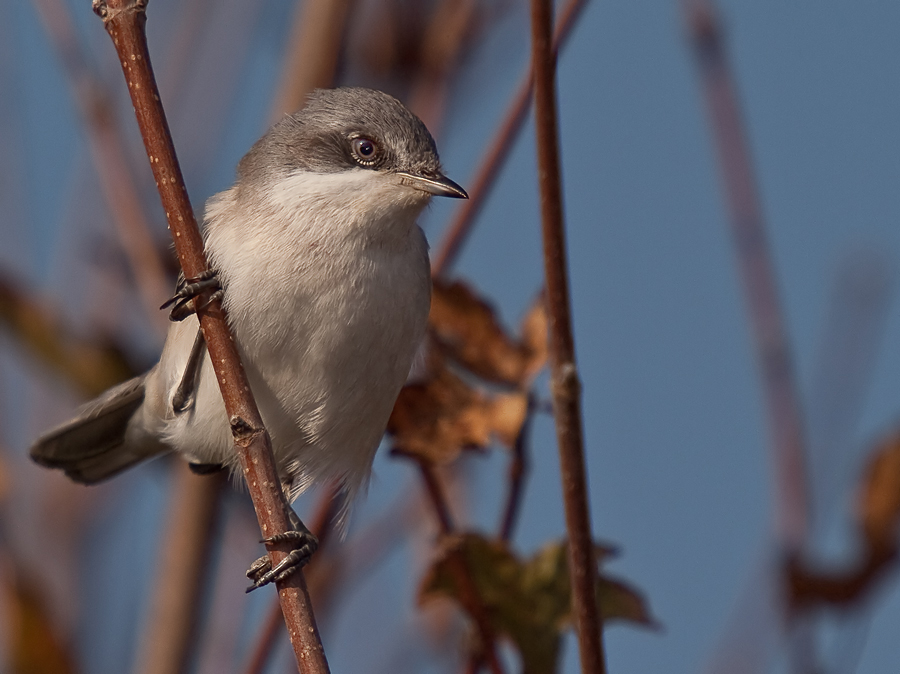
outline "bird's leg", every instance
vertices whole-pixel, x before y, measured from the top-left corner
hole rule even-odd
[[[199,375],[206,344],[202,330],[199,327],[188,358],[182,378],[172,398],[172,407],[175,414],[180,414],[192,408],[195,402],[197,379]],[[224,469],[223,464],[213,464],[189,463],[190,470],[197,475],[207,475],[215,473]]]
[[[199,294],[207,290],[215,290],[203,308],[215,299],[221,299],[223,294],[216,272],[210,268],[188,282],[181,273],[174,295],[159,308],[164,309],[174,304],[169,315],[170,321],[179,322],[196,312],[194,301]]]
[[[172,398],[172,406],[175,413],[180,414],[193,407],[195,401],[196,387],[206,345],[202,330],[198,328],[197,334],[193,343],[182,378]]]
[[[293,529],[264,539],[260,542],[267,543],[275,543],[289,541],[293,543],[293,548],[286,557],[273,567],[268,554],[255,561],[248,570],[246,575],[254,583],[246,589],[247,593],[267,584],[280,581],[290,576],[308,563],[318,546],[318,538],[310,532],[289,505],[288,510]]]

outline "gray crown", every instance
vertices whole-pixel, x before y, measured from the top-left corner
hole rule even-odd
[[[238,176],[241,182],[254,182],[267,176],[286,174],[296,170],[324,173],[338,172],[361,166],[353,156],[351,145],[352,139],[362,137],[374,141],[378,148],[376,161],[368,169],[387,172],[405,172],[436,177],[442,174],[441,167],[434,140],[422,121],[395,98],[382,92],[364,88],[318,89],[309,95],[307,104],[302,110],[279,121],[255,144],[239,163]]]

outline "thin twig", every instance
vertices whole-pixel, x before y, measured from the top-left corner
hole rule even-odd
[[[316,568],[320,566],[324,551],[332,539],[334,530],[333,522],[339,507],[340,492],[338,484],[333,484],[321,494],[317,508],[310,525],[310,530],[318,537],[319,545],[316,554],[304,571],[308,578],[313,579]],[[270,659],[283,625],[279,601],[276,599],[272,604],[245,670],[245,674],[263,674]],[[309,582],[311,589],[313,583]]]
[[[275,601],[268,610],[264,623],[245,670],[245,674],[261,674],[265,671],[283,628],[284,622],[279,602]]]
[[[171,488],[173,493],[165,526],[166,538],[162,546],[155,587],[147,622],[148,627],[143,636],[136,660],[135,670],[141,674],[168,674],[188,671],[192,646],[196,645],[195,637],[200,611],[203,606],[204,574],[210,559],[220,494],[225,483],[224,473],[208,476],[195,476],[184,461],[174,461],[172,467],[174,474]]]
[[[788,339],[785,327],[753,168],[736,92],[723,44],[723,34],[712,3],[707,0],[685,0],[684,5],[703,82],[709,114],[718,153],[741,277],[761,372],[771,440],[769,444],[775,484],[774,495],[775,533],[786,559],[798,554],[808,538],[810,527],[810,495],[808,483],[806,442],[801,408]],[[816,646],[810,623],[785,614],[785,626],[790,637],[788,645],[792,672],[803,673],[816,671]],[[784,568],[781,573],[789,576],[789,568]],[[772,579],[781,586],[783,578]]]
[[[550,0],[531,0],[532,64],[535,76],[535,118],[547,300],[550,334],[551,380],[568,538],[570,575],[572,583],[573,604],[583,672],[600,673],[605,671],[601,620],[596,598],[597,570],[590,519],[584,451],[579,379],[576,366],[572,330],[559,159],[556,90],[556,61],[551,45],[551,29],[552,13]]]
[[[332,86],[337,68],[347,22],[355,0],[309,0],[298,4],[278,96],[272,111],[272,116],[275,120],[300,108],[309,93],[314,89]]]
[[[496,654],[494,632],[465,559],[459,550],[451,550],[448,555],[449,569],[460,592],[459,600],[475,623],[481,643],[481,651],[479,655],[483,657],[493,674],[503,674],[504,670]],[[430,499],[439,523],[442,536],[445,540],[456,532],[441,484],[433,465],[423,459],[416,459]]]
[[[75,331],[65,324],[60,316],[54,314],[42,299],[20,287],[0,271],[0,323],[35,357],[87,396],[96,396],[111,386],[136,374],[128,362],[127,354],[98,334],[90,341],[76,336]]]
[[[119,121],[102,82],[94,73],[79,43],[68,4],[59,0],[33,0],[46,32],[59,54],[59,61],[65,70],[86,134],[102,194],[110,212],[112,222],[134,278],[146,315],[160,335],[166,334],[167,320],[158,309],[161,298],[171,291],[171,280],[167,274],[141,203],[140,193],[132,174]]]
[[[455,262],[476,218],[485,204],[522,127],[532,100],[533,83],[533,69],[529,67],[500,125],[473,178],[468,184],[469,199],[461,204],[447,229],[442,241],[432,260],[432,274],[436,277],[446,275]],[[588,0],[570,0],[560,13],[553,44],[554,58],[565,44]]]
[[[143,139],[173,236],[177,255],[187,279],[197,278],[208,269],[201,236],[190,204],[150,64],[145,32],[145,0],[94,0],[94,7],[114,43],[128,86]],[[263,424],[220,302],[211,300],[208,290],[197,301],[200,322],[223,398],[248,488],[264,538],[290,530],[288,507],[275,467],[270,438]],[[299,666],[304,673],[325,674],[328,670],[302,572],[297,572],[277,585],[284,617]],[[267,544],[273,566],[290,553],[290,543]]]
[[[478,655],[473,653],[468,658],[465,663],[464,674],[478,674],[481,670],[484,664],[483,658]]]
[[[420,469],[420,473],[423,479],[440,527],[441,534],[445,536],[451,535],[455,530],[455,526],[438,476],[434,467],[424,459],[420,460],[416,459]]]
[[[420,45],[420,58],[410,91],[408,104],[410,109],[420,117],[435,137],[440,136],[450,79],[457,67],[470,39],[474,22],[480,13],[475,0],[443,0],[436,4],[422,34]]]
[[[721,28],[710,3],[691,0],[684,4],[701,73],[731,218],[734,240],[760,367],[771,436],[772,463],[775,474],[775,516],[778,541],[790,551],[798,551],[805,541],[809,524],[806,455],[802,416],[788,340],[785,328],[753,169],[737,98],[724,48]]]
[[[528,469],[528,446],[531,424],[536,405],[536,397],[534,392],[529,392],[526,415],[515,441],[508,471],[509,477],[509,488],[501,522],[499,534],[500,539],[506,541],[510,540],[521,508],[524,482]]]

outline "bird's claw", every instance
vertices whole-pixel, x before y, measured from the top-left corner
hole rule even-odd
[[[263,539],[262,543],[279,543],[287,541],[294,543],[294,547],[283,559],[273,566],[268,555],[259,558],[251,565],[246,574],[251,579],[252,583],[245,591],[250,592],[267,584],[284,580],[307,564],[318,547],[318,539],[300,523],[296,530],[292,530]]]
[[[189,281],[181,277],[176,290],[173,296],[162,305],[159,309],[165,309],[172,305],[168,319],[174,322],[180,322],[196,312],[194,300],[201,293],[208,290],[214,291],[207,302],[200,309],[206,308],[213,300],[221,300],[223,293],[216,272],[208,268],[197,277]]]

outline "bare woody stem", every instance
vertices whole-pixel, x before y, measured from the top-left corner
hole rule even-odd
[[[683,6],[687,15],[703,84],[732,223],[732,231],[761,373],[771,436],[772,461],[775,474],[775,511],[778,540],[790,551],[797,551],[804,543],[809,524],[809,515],[805,436],[801,408],[789,345],[779,300],[774,268],[769,251],[764,220],[736,92],[723,43],[723,35],[712,5],[708,2],[686,1]]]
[[[460,551],[451,549],[448,554],[448,568],[459,591],[459,600],[475,624],[481,642],[482,652],[477,654],[486,663],[492,674],[504,674],[504,670],[496,653],[494,632],[486,610],[482,603],[466,560]],[[430,499],[438,520],[442,538],[447,541],[455,532],[454,523],[434,465],[426,460],[413,457],[417,461]]]
[[[166,518],[166,537],[159,554],[156,586],[148,612],[147,627],[143,632],[134,667],[137,674],[167,674],[174,672],[188,671],[202,613],[204,588],[208,585],[204,576],[211,556],[216,522],[219,512],[219,497],[226,484],[224,474],[209,476],[197,476],[192,473],[185,462],[175,462],[172,467],[173,479],[169,509]]]
[[[536,405],[535,392],[529,392],[526,415],[514,443],[512,455],[508,470],[508,491],[498,536],[501,540],[508,541],[512,538],[513,531],[521,508],[524,488],[524,481],[529,468],[528,447],[531,426]]]
[[[101,18],[114,43],[133,103],[136,116],[182,268],[187,278],[195,278],[208,269],[201,236],[192,211],[151,67],[145,34],[146,0],[94,0],[94,10]],[[264,538],[290,529],[286,503],[274,463],[269,435],[264,427],[220,302],[212,302],[198,313],[210,356],[219,384],[248,487]],[[297,572],[278,586],[278,593],[289,634],[301,671],[307,674],[326,674],[328,670],[303,575]],[[288,554],[288,543],[268,546],[272,563],[276,564]],[[210,298],[207,291],[196,303],[203,308]]]
[[[535,115],[547,303],[549,315],[552,395],[561,467],[561,476],[568,536],[570,574],[572,581],[573,605],[581,659],[582,672],[594,674],[606,671],[602,640],[602,626],[596,598],[597,570],[590,522],[584,453],[579,381],[575,361],[570,308],[559,158],[556,102],[555,59],[551,44],[551,0],[531,0],[532,64],[535,81]]]
[[[453,265],[477,217],[485,203],[524,123],[532,97],[534,84],[533,71],[530,67],[508,107],[504,118],[469,185],[469,199],[460,205],[432,261],[432,273],[434,277],[445,276]],[[565,43],[588,0],[570,0],[561,11],[554,37],[554,57]]]
[[[152,325],[163,335],[167,327],[165,316],[158,311],[159,299],[168,291],[170,283],[152,235],[150,225],[145,215],[125,150],[120,121],[109,103],[106,88],[91,67],[78,39],[72,16],[72,7],[61,0],[33,0],[48,36],[59,53],[59,61],[65,69],[77,108],[80,113],[96,171],[101,194],[106,202],[123,251],[137,285],[137,290]]]

